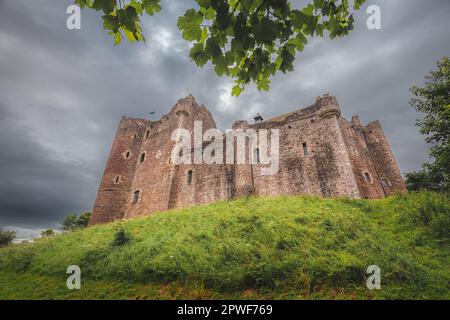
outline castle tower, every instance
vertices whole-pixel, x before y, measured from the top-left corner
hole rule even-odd
[[[93,208],[92,217],[89,222],[91,225],[120,219],[124,218],[128,202],[131,201],[131,187],[138,159],[140,155],[141,139],[144,133],[145,121],[123,117],[119,124],[106,165],[95,203]]]
[[[379,121],[378,120],[368,124],[364,129],[364,134],[369,151],[385,194],[387,196],[391,195],[394,191],[406,192],[407,190],[391,148],[384,134],[383,130]]]
[[[318,110],[314,122],[314,131],[313,135],[314,143],[314,156],[315,168],[319,187],[322,196],[328,197],[345,196],[358,199],[360,195],[353,172],[350,159],[339,123],[341,115],[341,109],[336,97],[326,94],[321,97],[317,97],[315,105]]]

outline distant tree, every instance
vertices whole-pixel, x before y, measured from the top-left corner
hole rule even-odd
[[[426,142],[432,144],[430,155],[432,162],[423,164],[422,170],[406,174],[406,184],[410,190],[428,190],[450,192],[450,59],[444,56],[437,64],[437,70],[431,71],[429,75],[425,77],[426,81],[423,87],[417,87],[415,86],[410,89],[413,95],[410,104],[417,111],[423,114],[422,118],[417,120],[416,125],[420,128],[420,132],[426,136]]]
[[[91,212],[84,212],[79,216],[75,222],[78,229],[79,228],[83,228],[87,227],[91,216]]]
[[[78,217],[76,214],[72,214],[64,218],[63,223],[62,221],[62,226],[65,231],[72,231],[72,230],[84,228],[88,226],[89,220],[91,216],[91,212],[85,212],[79,215]]]
[[[207,62],[211,62],[217,75],[232,77],[236,82],[231,94],[238,96],[249,82],[254,82],[259,90],[268,90],[271,76],[280,71],[284,73],[293,71],[296,54],[303,51],[307,44],[309,38],[322,37],[326,32],[332,39],[348,35],[354,26],[354,12],[360,9],[365,0],[315,0],[303,1],[281,0],[195,0],[197,7],[188,9],[178,20],[177,25],[184,39],[193,43],[189,56],[199,67],[203,67]],[[132,42],[145,40],[141,27],[140,16],[153,15],[161,10],[161,0],[74,0],[81,7],[103,12],[103,27],[114,39],[116,45],[125,37]]]
[[[422,169],[418,171],[414,171],[406,174],[406,183],[408,190],[413,191],[426,190],[439,192],[444,190],[443,183],[441,182],[445,180],[445,178],[440,170],[438,166],[428,163],[422,164]]]
[[[9,244],[14,240],[16,236],[16,232],[15,231],[11,231],[3,230],[0,226],[0,248]]]
[[[68,231],[74,230],[76,226],[77,215],[76,214],[72,214],[65,217],[62,223],[63,230]]]
[[[42,230],[40,234],[42,238],[45,238],[50,237],[56,234],[54,230],[52,229],[48,229],[46,230]]]

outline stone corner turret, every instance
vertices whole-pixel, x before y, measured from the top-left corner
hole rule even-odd
[[[341,115],[341,109],[338,102],[336,98],[328,93],[324,94],[324,95],[316,97],[316,101],[315,104],[318,109],[319,109],[318,116],[322,118],[326,118],[330,117],[335,116],[339,118]]]

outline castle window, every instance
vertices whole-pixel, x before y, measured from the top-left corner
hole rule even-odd
[[[373,182],[372,181],[370,174],[368,172],[364,172],[364,180],[369,183]]]
[[[187,174],[187,181],[188,185],[191,185],[192,184],[192,180],[193,174],[192,170],[189,170]]]
[[[132,203],[134,204],[138,202],[140,194],[140,191],[138,190],[134,192],[133,195]]]
[[[150,135],[150,130],[147,130],[146,135],[146,139],[148,139]]]
[[[304,156],[307,156],[308,154],[308,150],[307,143],[305,142],[302,144],[303,148]]]
[[[133,137],[134,140],[137,140],[138,137],[136,133]]]
[[[144,162],[146,157],[146,153],[144,151],[140,156],[140,163],[143,163]]]
[[[352,131],[350,127],[347,127],[348,134],[351,135],[352,135]]]
[[[125,155],[125,158],[128,159],[129,159],[131,155],[130,151],[127,151]]]
[[[122,178],[118,175],[117,177],[116,175],[115,182],[113,183],[118,184],[120,183],[120,178]]]
[[[260,153],[259,148],[258,148],[254,150],[254,161],[256,161],[256,164],[260,163]]]
[[[180,110],[176,112],[177,117],[178,116],[182,116],[189,117],[189,113],[183,110]]]

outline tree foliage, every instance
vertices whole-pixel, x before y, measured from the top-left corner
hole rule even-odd
[[[139,17],[144,14],[153,15],[161,10],[160,0],[130,0],[127,4],[125,0],[75,0],[75,4],[79,5],[82,9],[86,7],[103,12],[102,21],[103,19],[103,28],[108,31],[108,33],[114,37],[114,42],[116,45],[120,43],[124,36],[131,42],[140,41],[145,41],[145,37],[143,35]]]
[[[77,229],[84,228],[88,226],[89,220],[91,216],[91,212],[86,212],[79,215],[78,217],[76,214],[72,214],[65,217],[62,223],[63,230],[67,231],[71,231]]]
[[[15,231],[11,231],[3,230],[0,226],[0,248],[9,244],[14,240],[16,236],[16,232]]]
[[[43,238],[47,238],[55,235],[56,234],[54,230],[52,229],[45,229],[47,230],[42,230],[40,233],[41,237]]]
[[[296,54],[304,50],[309,38],[316,36],[322,37],[326,31],[332,39],[347,35],[354,27],[354,11],[359,9],[366,0],[312,0],[301,8],[294,8],[293,3],[297,5],[301,1],[279,0],[195,0],[199,7],[189,9],[178,20],[177,25],[184,39],[194,43],[189,54],[198,67],[203,67],[206,63],[211,62],[218,76],[228,76],[236,80],[231,94],[238,96],[248,83],[254,82],[259,90],[269,90],[270,77],[279,71],[284,72],[293,71]],[[131,0],[126,4],[121,0],[75,0],[81,6],[103,11],[104,28],[113,36],[116,44],[120,43],[124,33],[131,42],[145,40],[138,17],[144,14],[152,15],[161,10],[160,0]]]
[[[410,89],[413,96],[410,103],[415,110],[423,114],[422,118],[417,120],[417,124],[422,134],[426,135],[426,141],[432,145],[430,155],[434,162],[424,164],[422,170],[406,174],[408,188],[412,190],[426,189],[437,191],[450,191],[450,84],[450,59],[444,56],[437,64],[437,69],[431,72],[425,77],[426,81],[423,87],[417,87],[415,86]]]
[[[84,228],[88,226],[89,221],[92,214],[91,212],[84,212],[78,217],[76,221],[76,225],[80,228]]]

